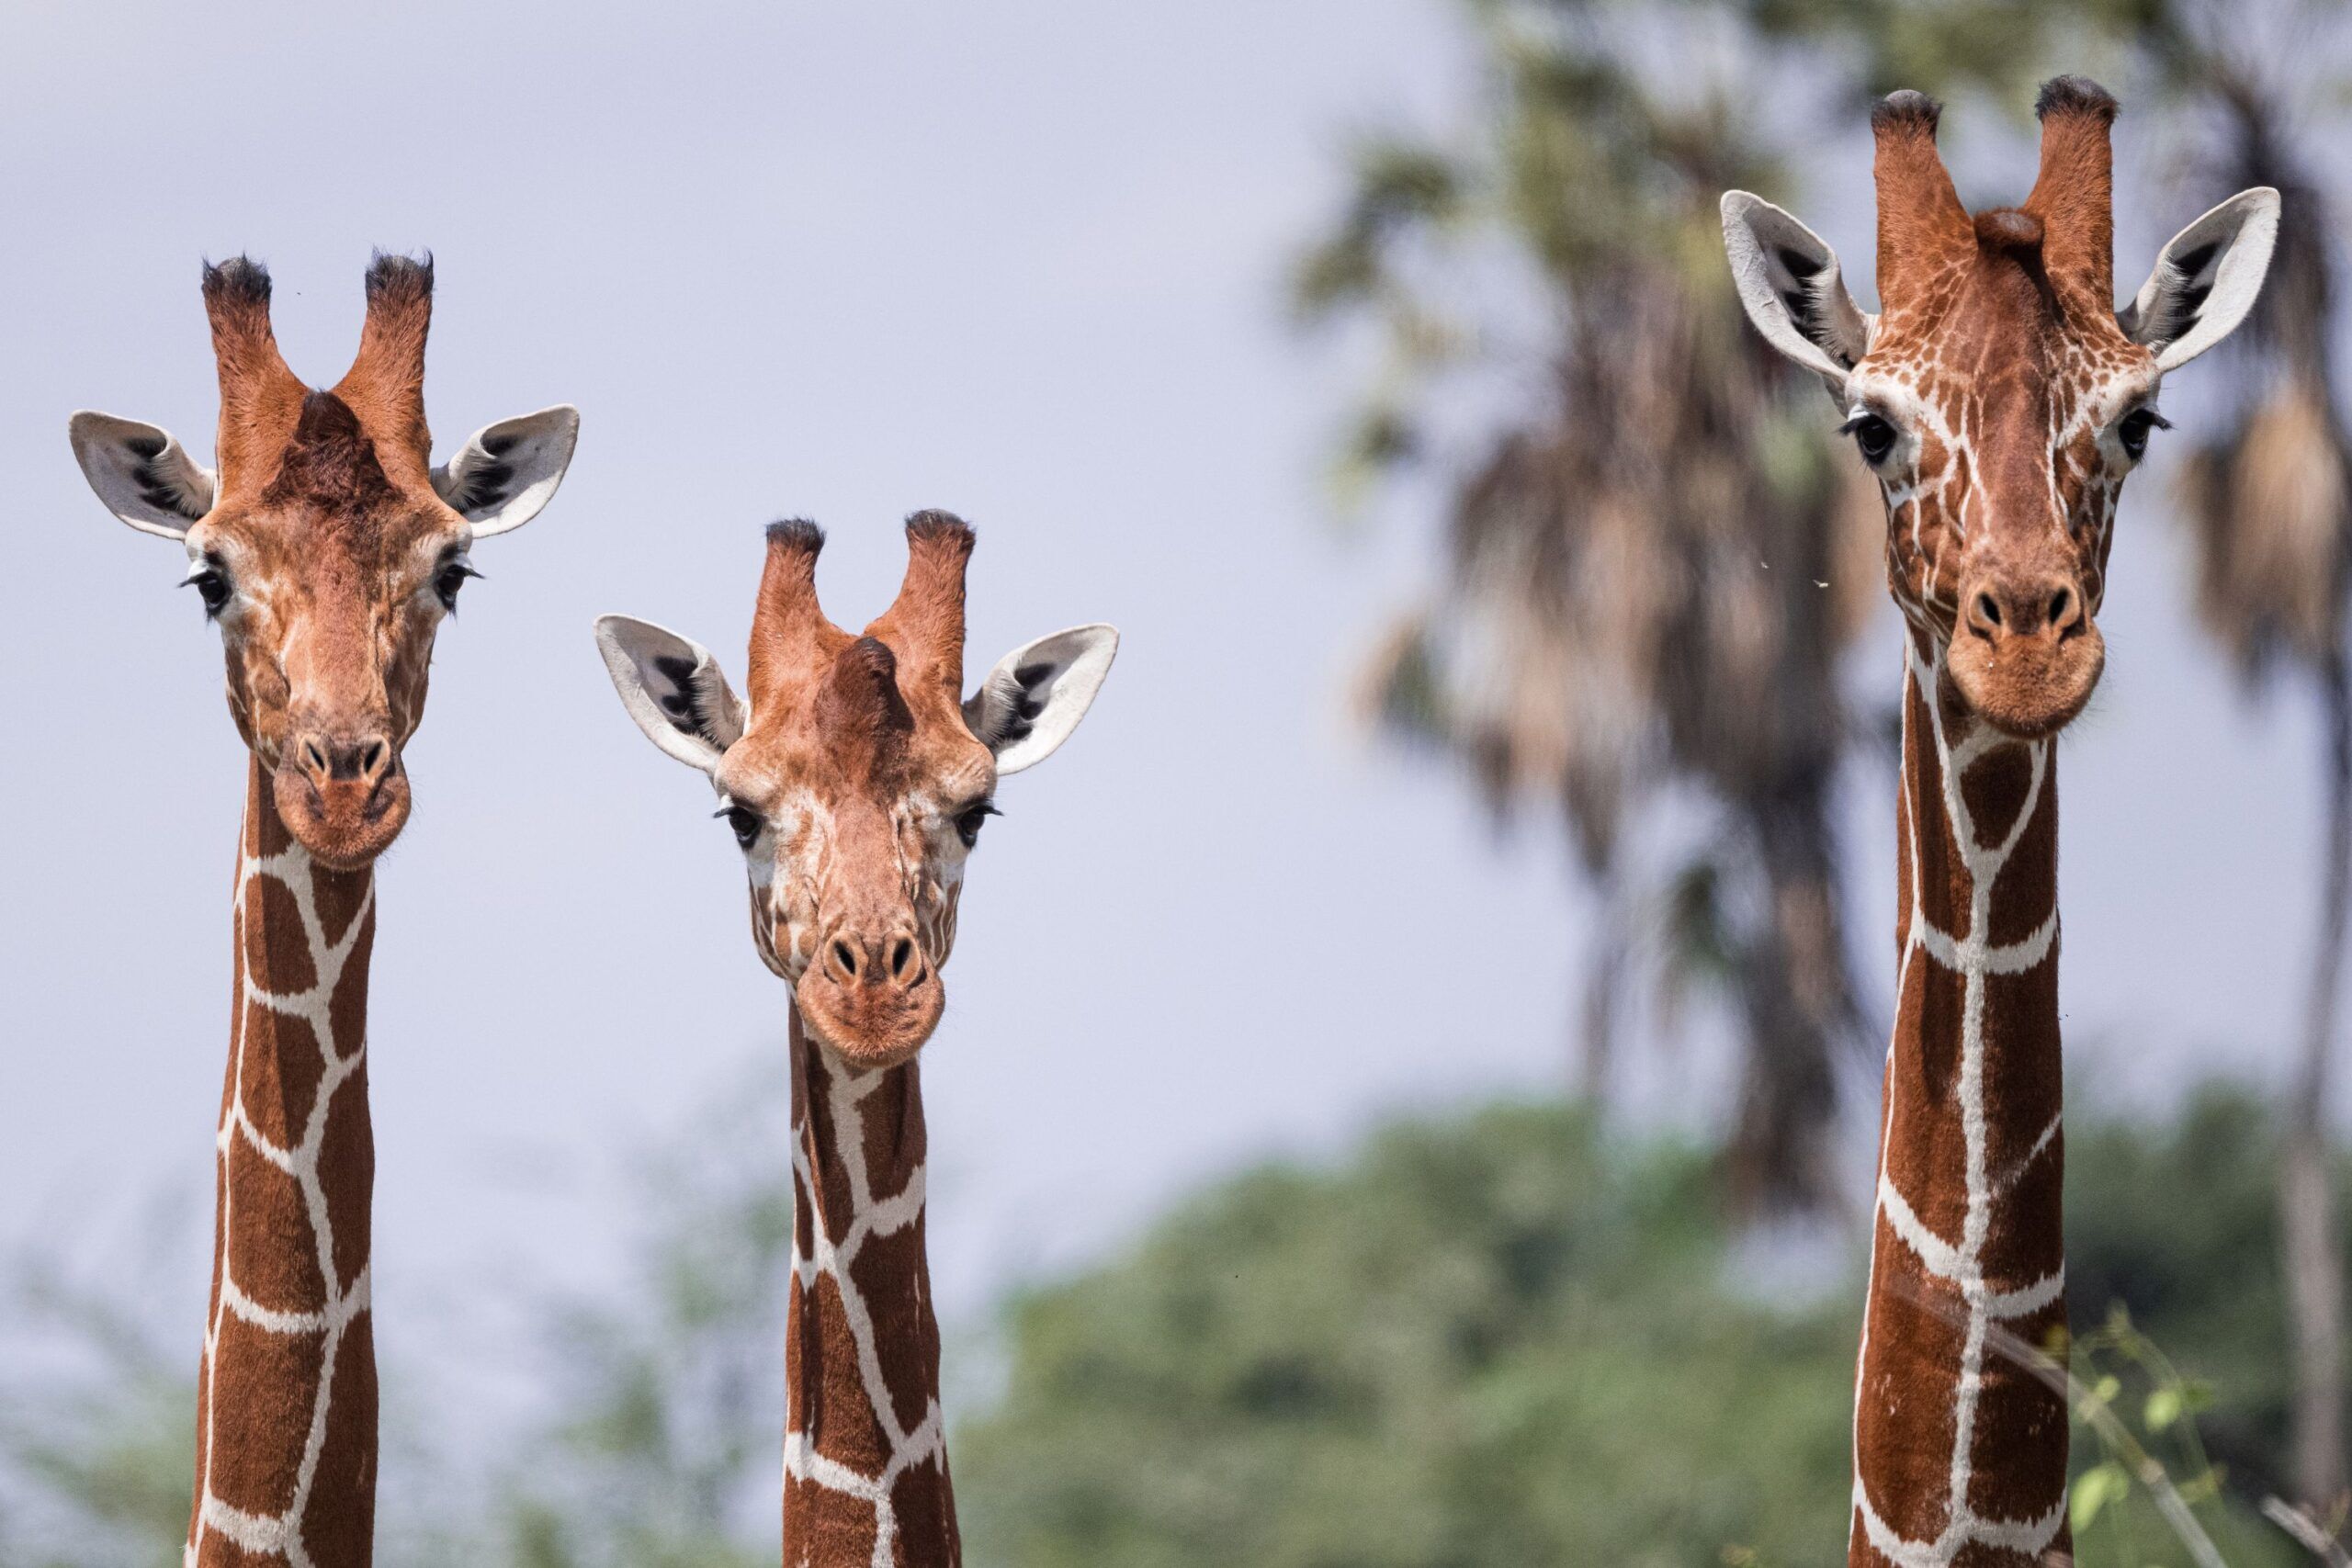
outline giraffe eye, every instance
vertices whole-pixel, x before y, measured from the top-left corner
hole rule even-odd
[[[739,845],[748,851],[755,841],[763,825],[762,818],[755,813],[742,807],[730,805],[715,814],[727,819]]]
[[[982,800],[967,807],[956,818],[955,824],[959,839],[967,850],[975,846],[978,836],[987,818],[1001,814],[990,800]]]
[[[209,559],[184,580],[182,586],[194,586],[204,604],[207,619],[216,618],[227,604],[232,592],[227,574]]]
[[[1883,417],[1871,413],[1860,413],[1849,420],[1840,429],[1840,433],[1852,435],[1865,461],[1874,467],[1883,461],[1892,453],[1899,435],[1894,426]]]
[[[433,584],[435,592],[447,611],[452,614],[456,612],[458,594],[466,580],[481,576],[469,562],[460,558],[451,559],[443,564],[436,574]]]
[[[2139,461],[2144,455],[2152,431],[2158,428],[2171,428],[2170,423],[2153,408],[2141,408],[2125,416],[2117,428],[2118,440],[2128,457],[2134,462]]]

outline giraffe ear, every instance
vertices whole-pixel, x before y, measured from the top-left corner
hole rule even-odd
[[[1842,395],[1847,374],[1867,351],[1873,322],[1855,304],[1842,280],[1839,260],[1828,244],[1787,212],[1747,192],[1731,191],[1721,201],[1725,243],[1736,290],[1748,317],[1768,342],[1788,358],[1823,377],[1834,395]]]
[[[121,521],[141,531],[174,539],[183,538],[191,525],[211,511],[216,492],[215,474],[196,462],[170,434],[156,426],[84,410],[71,416],[68,438],[86,479],[104,504]]]
[[[1113,626],[1097,624],[1070,628],[1027,643],[1001,660],[962,706],[967,726],[994,754],[1000,777],[1019,772],[1050,756],[1070,735],[1086,714],[1115,656],[1120,637]]]
[[[2216,345],[2241,323],[2256,300],[2271,258],[2280,216],[2279,192],[2266,186],[2243,191],[2198,218],[2164,247],[2151,274],[2133,300],[2117,313],[2126,335],[2155,351],[2159,370],[2169,371]]]
[[[474,538],[487,537],[520,527],[536,516],[556,492],[571,459],[578,432],[579,412],[570,405],[559,405],[530,414],[502,421],[477,431],[447,462],[431,470],[432,482],[444,502],[472,524]]]
[[[744,728],[742,708],[713,656],[697,643],[657,626],[622,615],[605,615],[594,623],[598,647],[623,705],[647,736],[664,752],[707,773],[714,772],[726,750],[740,739]]]

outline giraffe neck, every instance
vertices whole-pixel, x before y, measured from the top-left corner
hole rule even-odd
[[[857,1073],[806,1035],[796,1010],[791,1022],[794,1206],[793,1270],[788,1299],[783,1559],[793,1568],[952,1568],[961,1561],[939,1398],[939,1337],[932,1304],[924,1237],[926,1134],[916,1065]]]
[[[1852,1565],[2030,1564],[2068,1545],[2064,1526],[2068,1431],[2065,1403],[2001,1347],[2052,1348],[2064,1330],[2054,745],[2011,741],[1973,722],[1946,692],[1939,651],[1907,634],[1903,785],[1899,802],[1898,1012],[1888,1060],[1869,1293],[1857,1381]]]
[[[199,1384],[196,1485],[185,1561],[195,1568],[363,1568],[371,1561],[377,1433],[368,1261],[373,1152],[367,1099],[365,1020],[374,915],[372,872],[338,872],[316,863],[288,832],[273,807],[268,776],[252,762],[233,902],[236,962],[231,1042],[217,1141],[216,1251]]]

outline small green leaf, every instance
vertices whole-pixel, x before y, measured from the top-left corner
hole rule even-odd
[[[2070,1521],[2075,1534],[2084,1533],[2107,1505],[2120,1500],[2129,1493],[2130,1483],[2128,1473],[2119,1462],[2109,1461],[2089,1470],[2074,1484],[2070,1503]]]
[[[2111,1373],[2101,1376],[2093,1388],[2094,1396],[2099,1403],[2111,1404],[2120,1394],[2121,1387],[2120,1380]]]
[[[2143,1424],[2150,1434],[2162,1433],[2184,1413],[2184,1400],[2177,1386],[2165,1386],[2155,1390],[2148,1395],[2143,1411]]]

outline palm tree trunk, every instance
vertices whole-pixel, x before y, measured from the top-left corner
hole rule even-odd
[[[2326,716],[2326,841],[2318,944],[2308,1000],[2302,1057],[2287,1113],[2278,1186],[2293,1369],[2292,1450],[2295,1486],[2302,1503],[2316,1513],[2332,1508],[2346,1487],[2344,1269],[2334,1211],[2325,1103],[2348,913],[2352,908],[2352,679],[2340,649],[2320,672]]]
[[[1767,923],[1742,958],[1740,985],[1749,1039],[1736,1121],[1728,1150],[1735,1203],[1749,1213],[1826,1214],[1838,1209],[1833,1145],[1838,1117],[1834,1057],[1837,1041],[1855,1014],[1837,905],[1835,848],[1828,824],[1829,773],[1826,764],[1799,771],[1768,795],[1749,803],[1748,816],[1767,883]]]
[[[1575,1093],[1597,1111],[1605,1107],[1614,1054],[1617,1005],[1630,949],[1629,916],[1619,870],[1612,864],[1600,867],[1591,877],[1596,907],[1596,929],[1586,957],[1575,1073]]]

